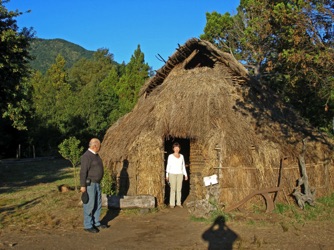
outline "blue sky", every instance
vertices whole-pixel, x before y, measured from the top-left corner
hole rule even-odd
[[[123,0],[60,0],[56,1],[46,0],[11,0],[5,6],[8,10],[31,11],[17,18],[19,27],[33,27],[36,33],[36,37],[47,39],[60,38],[79,45],[86,49],[95,51],[100,48],[107,48],[114,56],[114,61],[128,63],[138,44],[145,55],[145,61],[156,70],[165,64],[157,59],[155,55],[160,54],[165,60],[174,53],[179,44],[184,44],[188,39],[200,36],[203,32],[206,22],[206,12],[216,11],[221,14],[228,12],[234,15],[241,0]]]

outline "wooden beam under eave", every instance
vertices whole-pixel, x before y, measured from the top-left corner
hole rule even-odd
[[[193,51],[184,61],[182,66],[185,70],[186,67],[191,61],[199,52],[200,51],[196,49],[196,50]]]

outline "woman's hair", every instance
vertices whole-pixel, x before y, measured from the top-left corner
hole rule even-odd
[[[179,147],[181,150],[180,144],[177,142],[175,142],[172,146],[173,150],[174,148],[175,147]]]

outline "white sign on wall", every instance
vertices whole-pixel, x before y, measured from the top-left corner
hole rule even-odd
[[[207,186],[218,184],[218,178],[217,174],[213,174],[215,175],[208,176],[203,178],[204,182],[204,185]]]

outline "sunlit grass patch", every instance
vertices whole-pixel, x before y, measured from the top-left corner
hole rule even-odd
[[[304,210],[300,209],[296,204],[289,205],[280,203],[277,203],[274,212],[283,215],[284,217],[293,219],[297,222],[302,223],[306,221],[325,220],[329,220],[334,221],[334,216],[333,212],[334,204],[334,192],[330,195],[317,199],[314,206],[310,206],[309,204],[306,204]]]

